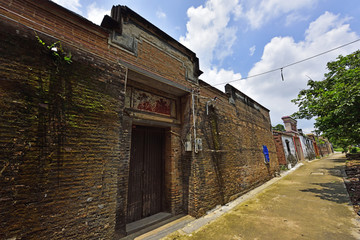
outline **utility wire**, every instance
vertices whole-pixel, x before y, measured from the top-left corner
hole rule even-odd
[[[300,63],[304,62],[317,57],[325,54],[336,50],[352,44],[356,42],[360,41],[360,39],[358,39],[353,41],[337,47],[326,51],[318,54],[293,63],[271,70],[257,74],[256,74],[242,78],[229,81],[221,83],[213,84],[212,85],[212,86],[216,86],[230,83],[238,81],[256,77],[280,70],[282,74],[282,73],[283,69]],[[283,79],[283,75],[282,75],[282,79]]]

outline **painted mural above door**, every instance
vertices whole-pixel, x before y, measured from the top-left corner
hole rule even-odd
[[[138,110],[146,111],[151,112],[168,116],[171,116],[171,99],[156,95],[140,90],[135,89],[135,91],[133,91],[133,107]]]
[[[127,90],[127,101],[126,106],[131,109],[137,111],[160,115],[164,117],[175,118],[177,117],[176,112],[177,112],[176,105],[176,99],[175,99],[146,91],[138,89],[130,86]]]

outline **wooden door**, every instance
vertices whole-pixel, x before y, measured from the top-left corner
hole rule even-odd
[[[150,127],[134,126],[132,132],[132,142],[130,163],[128,195],[127,218],[127,223],[139,220],[143,218],[157,213],[162,210],[163,173],[163,149],[164,133],[163,129]]]
[[[300,141],[300,139],[298,138],[294,138],[296,150],[298,154],[299,158],[299,160],[304,160],[304,156]]]

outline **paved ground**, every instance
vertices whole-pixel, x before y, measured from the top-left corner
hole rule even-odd
[[[243,202],[226,213],[192,233],[187,233],[181,230],[169,235],[165,239],[244,239],[306,239],[327,240],[332,239],[341,240],[360,239],[359,222],[349,203],[349,198],[342,179],[346,159],[340,153],[324,159],[306,162],[300,168],[268,187],[260,193]]]

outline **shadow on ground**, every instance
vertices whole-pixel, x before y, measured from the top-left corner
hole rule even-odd
[[[332,168],[328,168],[327,170],[327,174],[334,176],[343,178],[343,177],[347,176],[345,174],[345,166],[343,165],[341,166],[336,166]]]
[[[345,158],[338,158],[336,159],[331,159],[331,161],[338,163],[344,163],[348,160]]]
[[[331,181],[333,182],[323,183],[313,183],[314,187],[315,188],[311,188],[300,190],[303,192],[310,192],[315,194],[315,196],[320,198],[321,199],[338,203],[342,204],[343,203],[349,203],[349,198],[342,181]],[[343,177],[345,176],[344,172],[345,168],[345,165],[341,165],[337,166],[332,167],[334,168],[330,168],[324,169],[324,174],[339,177]],[[331,159],[331,161],[338,163],[344,163],[346,162],[346,158],[338,158],[336,159]]]
[[[332,183],[316,183],[312,184],[321,188],[311,188],[300,190],[303,192],[310,192],[315,194],[315,196],[320,198],[321,199],[338,203],[342,204],[343,203],[349,203],[349,199],[343,184],[342,182],[336,182]]]

